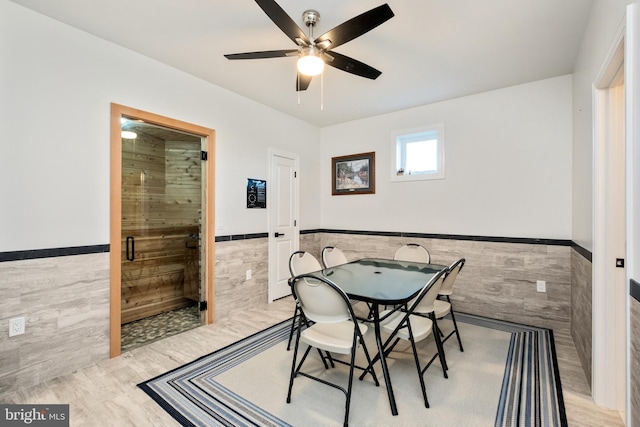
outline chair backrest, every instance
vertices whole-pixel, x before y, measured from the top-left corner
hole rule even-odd
[[[290,256],[289,263],[289,267],[290,273],[292,278],[299,275],[314,272],[322,269],[321,265],[315,257],[311,254],[307,252],[303,251],[296,251]]]
[[[452,292],[453,286],[458,274],[461,270],[466,262],[465,258],[460,258],[450,265],[448,273],[444,279],[440,292],[440,294],[445,295],[450,295]]]
[[[430,263],[430,255],[427,249],[420,245],[414,243],[410,243],[405,245],[401,247],[396,251],[394,256],[394,260],[417,262],[426,263]]]
[[[409,304],[409,311],[417,313],[430,313],[434,311],[434,303],[441,289],[445,277],[448,272],[448,268],[437,273],[414,299]]]
[[[348,297],[340,288],[330,281],[324,278],[320,278],[307,274],[297,276],[293,281],[292,292],[295,300],[306,318],[317,323],[335,323],[347,320],[351,320],[355,322],[355,315],[351,307]]]
[[[322,251],[322,261],[326,269],[335,266],[348,263],[347,259],[343,252],[339,249],[335,247],[331,246],[325,246]]]
[[[417,295],[407,305],[407,309],[403,318],[398,324],[394,332],[390,334],[392,336],[407,323],[409,316],[416,313],[423,314],[427,314],[433,311],[434,302],[442,285],[443,280],[448,270],[449,269],[444,269],[433,276],[423,287]]]

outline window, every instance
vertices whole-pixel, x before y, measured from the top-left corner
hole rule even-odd
[[[440,124],[417,129],[399,131],[392,134],[392,162],[391,181],[399,181],[444,179],[444,125]]]

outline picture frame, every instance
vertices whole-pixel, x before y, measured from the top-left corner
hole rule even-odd
[[[375,194],[375,152],[367,152],[358,154],[335,157],[332,158],[332,195]]]

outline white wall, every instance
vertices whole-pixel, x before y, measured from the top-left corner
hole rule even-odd
[[[575,63],[573,77],[573,140],[572,157],[573,161],[572,226],[572,240],[588,250],[593,251],[593,199],[592,195],[593,187],[593,147],[592,94],[593,84],[605,60],[606,55],[614,41],[614,36],[623,23],[626,5],[630,1],[620,0],[599,0],[594,2],[588,26],[583,37],[579,53]]]
[[[322,227],[333,228],[492,236],[571,239],[571,76],[563,76],[429,105],[322,129],[321,180]],[[392,131],[416,127],[444,122],[446,139],[445,180],[390,183],[390,136]],[[376,151],[376,195],[330,196],[331,157],[368,151]]]
[[[216,135],[216,218],[223,221],[224,229],[216,231],[218,235],[267,232],[267,210],[247,210],[244,198],[246,178],[268,179],[267,149],[271,147],[300,154],[304,179],[301,204],[301,224],[303,228],[319,227],[319,204],[316,186],[319,174],[317,161],[320,132],[318,128],[135,53],[4,0],[0,0],[0,128],[3,132],[0,147],[0,252],[22,250],[104,244],[109,243],[109,115],[112,102],[215,129]]]

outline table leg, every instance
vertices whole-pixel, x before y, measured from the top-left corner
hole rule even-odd
[[[373,303],[374,328],[377,346],[381,365],[390,404],[392,415],[398,415],[398,413],[390,377],[387,365],[382,342],[380,328],[380,323],[378,305]]]

